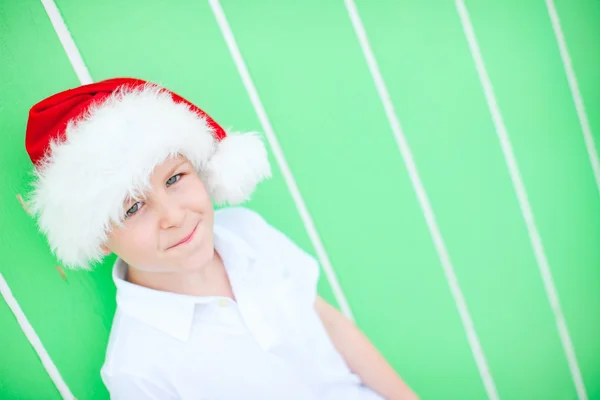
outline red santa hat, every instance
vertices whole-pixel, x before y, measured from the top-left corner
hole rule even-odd
[[[149,179],[155,167],[171,156],[183,155],[191,162],[202,178],[213,200],[217,203],[235,204],[248,200],[257,183],[271,175],[266,149],[259,135],[253,132],[241,134],[227,132],[201,109],[169,90],[142,80],[127,78],[117,78],[82,86],[59,93],[43,100],[31,108],[26,133],[26,149],[35,167],[34,188],[28,200],[31,210],[37,217],[40,230],[45,234],[52,249],[67,268],[88,268],[90,264],[101,260],[103,255],[101,249],[113,224],[121,225],[124,215],[123,202],[128,196],[138,198],[149,189]]]

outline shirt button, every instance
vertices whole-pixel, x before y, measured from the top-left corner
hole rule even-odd
[[[219,306],[222,307],[228,307],[229,305],[229,301],[226,299],[220,299],[218,303]]]

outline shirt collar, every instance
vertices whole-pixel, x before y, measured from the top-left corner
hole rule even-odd
[[[191,330],[196,305],[210,303],[216,297],[208,296],[192,296],[156,290],[131,283],[126,281],[127,265],[122,259],[117,258],[113,268],[113,279],[117,288],[117,304],[120,311],[133,317],[180,340],[184,341],[188,339]],[[222,259],[226,267],[228,275],[239,275],[247,272],[247,268],[256,257],[256,252],[244,239],[230,229],[215,223],[213,230],[215,247]]]

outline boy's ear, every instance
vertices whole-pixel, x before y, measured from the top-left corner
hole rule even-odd
[[[105,244],[101,245],[101,250],[105,256],[111,254],[111,250],[105,245],[103,245]]]

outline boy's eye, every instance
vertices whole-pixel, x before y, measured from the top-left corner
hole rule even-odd
[[[137,202],[128,210],[127,211],[125,217],[127,218],[133,216],[141,207],[142,202]]]
[[[182,174],[177,174],[168,179],[166,183],[167,185],[168,186],[169,186],[177,182],[181,178]]]

